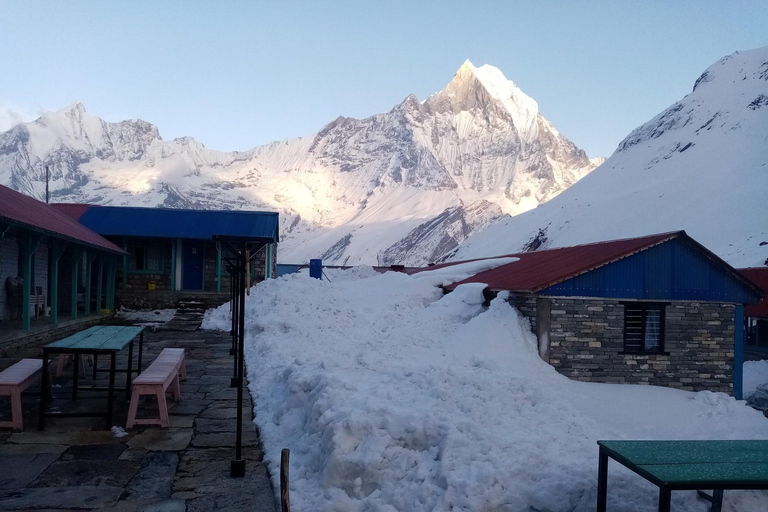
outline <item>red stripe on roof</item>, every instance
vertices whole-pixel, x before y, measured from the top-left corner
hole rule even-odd
[[[745,305],[744,312],[745,316],[751,317],[768,318],[768,267],[756,267],[752,268],[746,268],[738,269],[738,272],[762,289],[764,296],[761,302],[751,305]]]
[[[470,278],[446,287],[452,289],[461,284],[470,283],[486,283],[491,290],[503,290],[527,292],[535,292],[599,267],[685,234],[684,230],[635,238],[599,242],[569,247],[550,249],[539,251],[520,253],[493,257],[517,257],[518,261],[479,273]],[[450,262],[452,263],[430,267],[422,270],[429,270],[463,262]]]
[[[4,186],[0,185],[0,218],[38,230],[52,235],[109,251],[123,254],[124,252],[121,248],[80,224],[71,218],[58,211],[51,206]]]
[[[88,208],[92,206],[98,206],[96,205],[85,204],[79,203],[53,203],[49,205],[60,213],[65,215],[73,220],[78,221]]]

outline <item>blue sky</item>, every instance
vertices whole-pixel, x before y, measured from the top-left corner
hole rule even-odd
[[[689,92],[698,75],[718,58],[733,52],[768,45],[768,3],[761,1],[525,2],[370,2],[366,1],[264,2],[11,2],[0,0],[0,63],[0,127],[17,115],[29,119],[42,109],[55,110],[80,100],[89,112],[112,122],[137,117],[156,124],[165,139],[189,135],[216,150],[243,150],[275,140],[311,134],[340,115],[362,117],[389,110],[412,92],[421,100],[444,87],[467,57],[476,65],[493,64],[538,102],[544,116],[591,156],[608,156],[629,132]]]

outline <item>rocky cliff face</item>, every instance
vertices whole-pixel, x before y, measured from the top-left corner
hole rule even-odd
[[[457,259],[512,253],[532,247],[554,247],[684,229],[694,238],[735,266],[760,266],[768,264],[768,208],[765,203],[768,185],[768,47],[729,55],[709,67],[695,82],[692,92],[629,134],[619,145],[615,153],[594,172],[553,200],[532,211],[502,221],[466,241],[451,257]]]
[[[0,182],[38,198],[44,194],[45,166],[51,166],[51,189],[54,200],[119,205],[236,209],[267,209],[280,211],[283,230],[281,261],[300,262],[322,255],[331,263],[428,263],[497,219],[531,209],[559,194],[597,166],[582,150],[556,131],[539,112],[537,103],[491,66],[476,67],[466,61],[446,88],[421,103],[411,95],[390,111],[360,120],[340,117],[312,136],[277,142],[242,152],[216,152],[189,138],[163,141],[154,125],[139,120],[109,123],[88,114],[80,103],[0,134]]]

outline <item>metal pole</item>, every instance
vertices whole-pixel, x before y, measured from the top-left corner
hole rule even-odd
[[[243,411],[242,413],[243,399],[244,367],[244,340],[245,336],[244,332],[245,302],[245,279],[246,277],[245,268],[248,263],[246,255],[246,242],[243,241],[241,255],[241,268],[239,277],[240,282],[239,293],[240,297],[239,306],[239,326],[238,330],[239,337],[238,354],[237,358],[238,362],[238,381],[237,404],[236,448],[236,458],[231,464],[231,477],[241,477],[245,476],[245,461],[242,457],[242,433]]]
[[[234,274],[235,291],[233,301],[233,309],[232,314],[233,320],[232,343],[233,344],[232,351],[234,356],[233,361],[233,376],[231,380],[231,387],[236,387],[238,380],[238,351],[237,351],[239,335],[239,326],[240,282],[241,271],[236,270]]]
[[[45,166],[46,174],[46,179],[45,200],[46,204],[50,203],[49,202],[49,177],[50,173],[48,164]]]
[[[230,333],[232,340],[230,351],[230,355],[236,355],[235,338],[234,339],[235,333],[235,278],[234,273],[230,272],[230,302],[231,322],[231,326]]]

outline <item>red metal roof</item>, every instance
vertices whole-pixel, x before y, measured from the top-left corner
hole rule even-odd
[[[12,223],[54,236],[112,252],[123,254],[125,252],[121,248],[80,224],[68,216],[61,213],[49,205],[4,186],[0,185],[0,220],[6,220]]]
[[[746,305],[744,309],[745,316],[751,317],[768,318],[768,267],[755,267],[749,268],[738,269],[739,272],[763,290],[764,296],[761,302],[751,305]]]
[[[83,204],[79,203],[53,203],[49,205],[59,212],[76,221],[82,216],[89,207],[98,205]]]
[[[446,287],[450,290],[463,283],[486,283],[491,290],[505,290],[527,292],[535,292],[594,269],[685,234],[684,230],[633,238],[600,242],[575,246],[499,256],[494,257],[516,257],[520,260],[487,271],[481,272],[470,278]],[[424,270],[437,269],[448,264],[434,266]],[[462,262],[451,262],[455,264]]]

